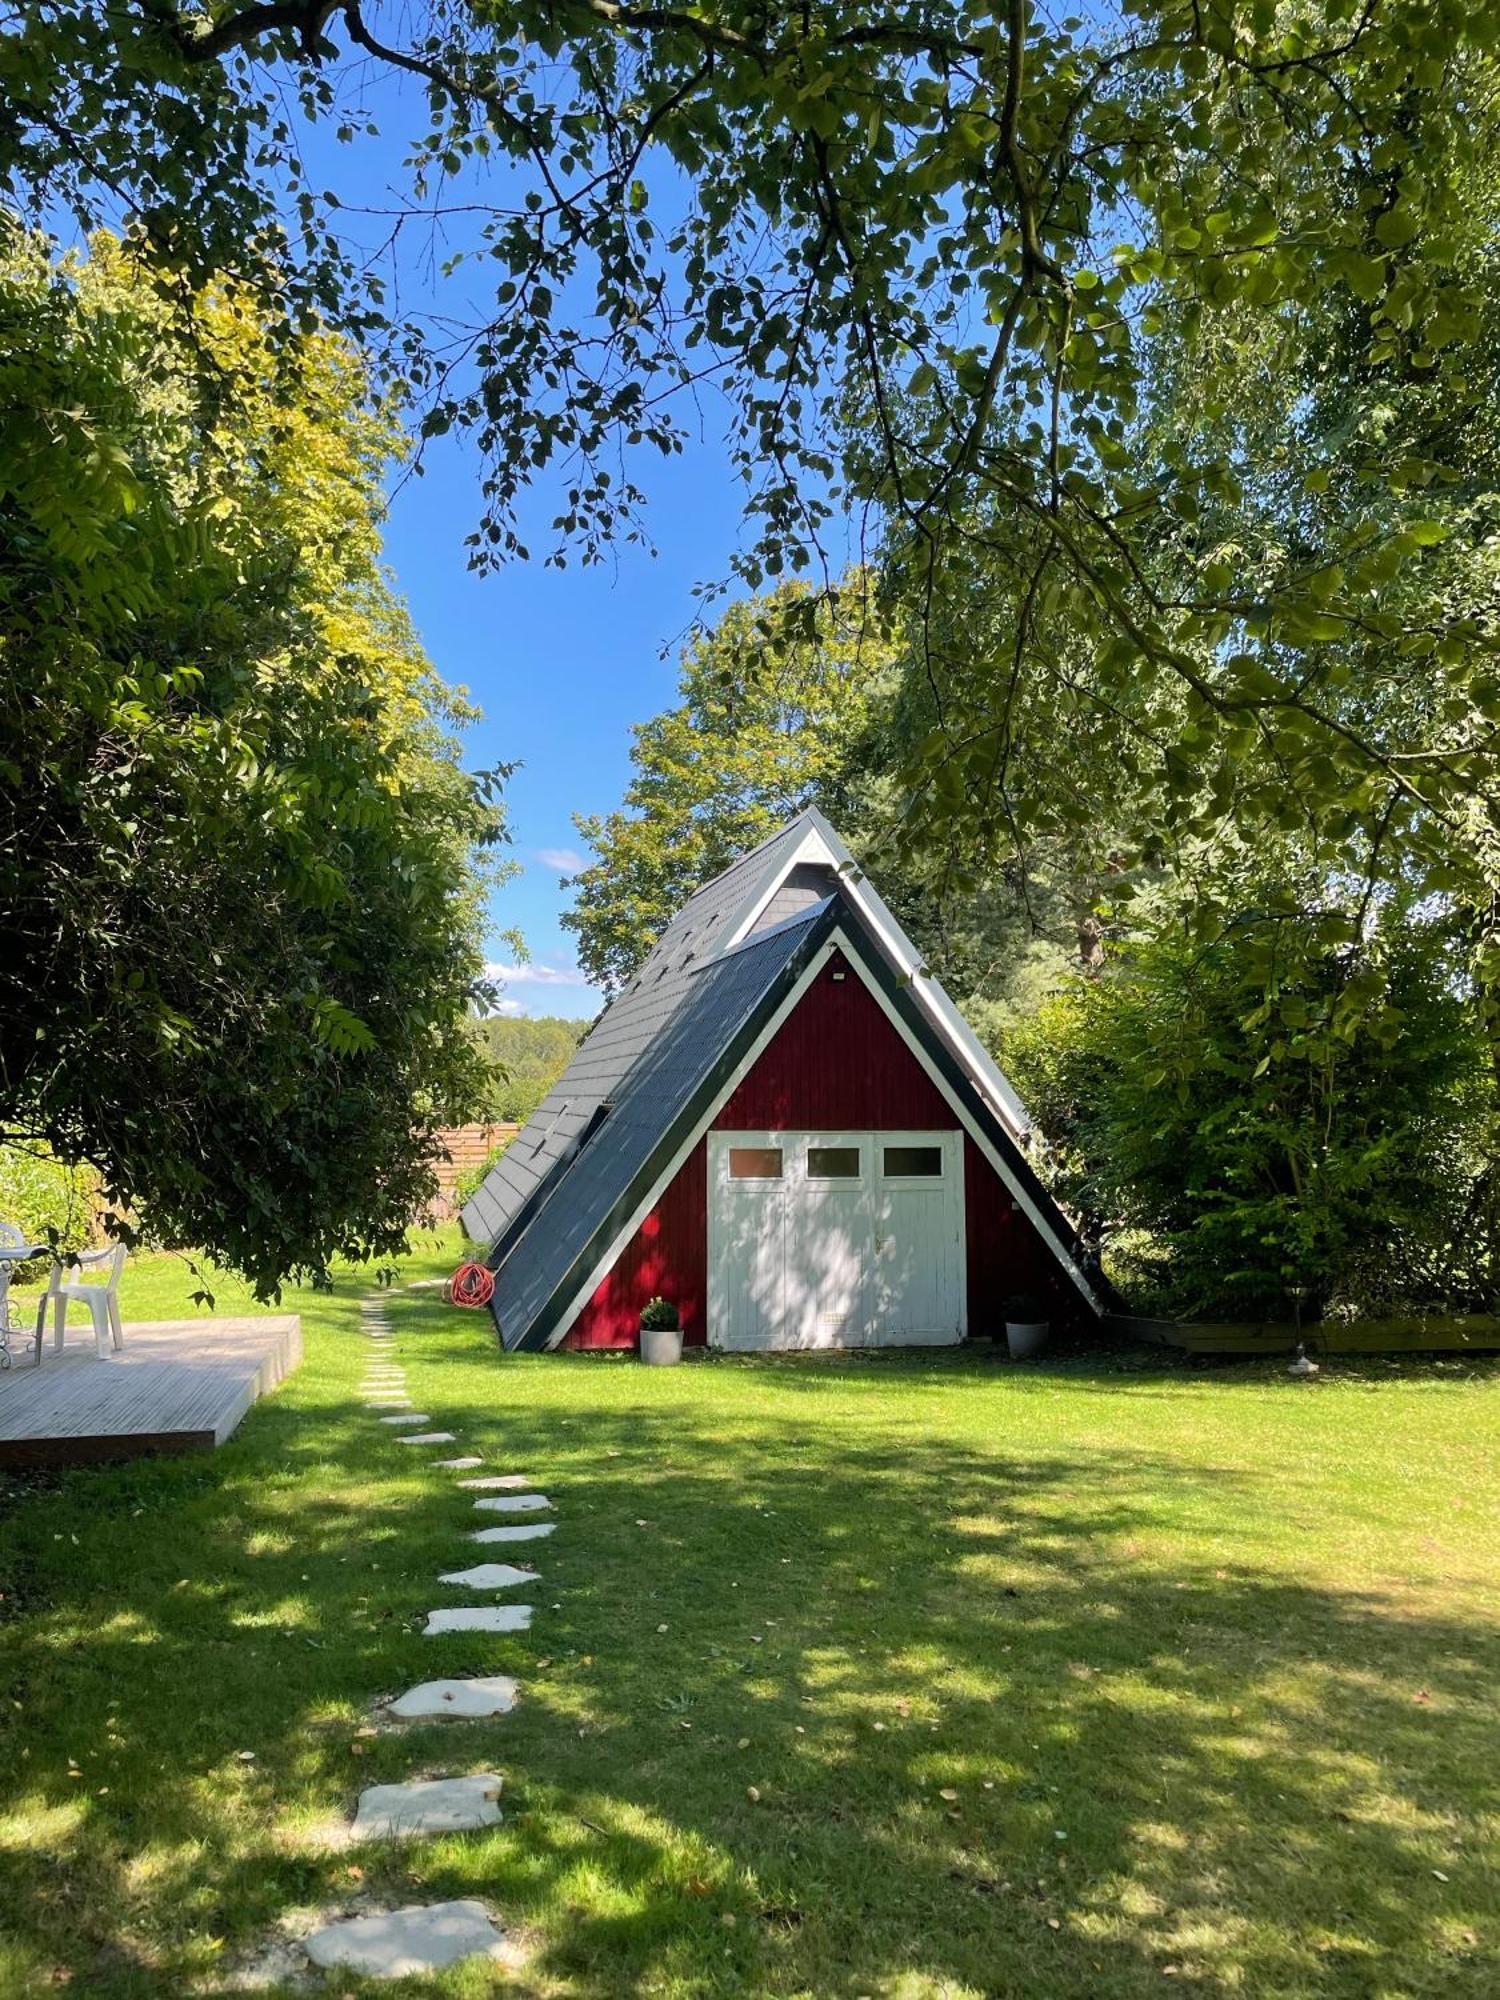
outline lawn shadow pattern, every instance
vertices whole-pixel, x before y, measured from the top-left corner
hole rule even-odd
[[[1267,1483],[1117,1443],[1108,1453],[970,1448],[920,1422],[930,1384],[984,1386],[971,1367],[904,1362],[898,1372],[764,1370],[771,1397],[742,1438],[689,1394],[604,1412],[589,1392],[592,1363],[540,1363],[577,1373],[580,1410],[509,1408],[503,1430],[528,1463],[545,1464],[567,1519],[589,1523],[553,1641],[562,1657],[546,1690],[560,1727],[518,1745],[562,1827],[573,1811],[605,1830],[588,1864],[629,1893],[629,1911],[578,1914],[545,1954],[559,1978],[616,1990],[1125,1994],[1154,1990],[1164,1971],[1206,1991],[1290,1994],[1490,1991],[1498,1937],[1493,1798],[1481,1781],[1500,1671],[1495,1624],[1456,1614],[1398,1575],[1385,1590],[1297,1580],[1180,1526],[1275,1502]],[[910,1401],[897,1439],[878,1421],[863,1438],[842,1391],[851,1374],[860,1392]],[[571,1829],[553,1859],[562,1876],[586,1867]],[[830,1380],[838,1448],[817,1431]],[[1086,1367],[1077,1386],[1093,1397],[1108,1380]]]
[[[414,1395],[493,1470],[529,1470],[558,1501],[558,1532],[512,1552],[543,1572],[530,1636],[420,1636],[435,1577],[470,1546],[474,1498],[396,1449],[358,1404],[365,1345],[341,1312],[328,1375],[260,1407],[222,1454],[78,1476],[52,1518],[95,1523],[56,1589],[45,1494],[18,1508],[6,1554],[4,1764],[27,1801],[0,1856],[0,1890],[16,1964],[45,1968],[64,1935],[83,1991],[116,1997],[215,1989],[215,1970],[291,1907],[363,1896],[381,1904],[479,1894],[532,1940],[529,1972],[471,1969],[381,1992],[1138,1996],[1170,1975],[1202,1992],[1267,1995],[1491,1992],[1496,1949],[1493,1796],[1486,1788],[1497,1664],[1495,1623],[1395,1575],[1385,1590],[1300,1578],[1224,1548],[1223,1518],[1267,1505],[1268,1486],[1228,1464],[1117,1442],[1028,1417],[1028,1402],[1111,1392],[1097,1371],[997,1379],[969,1358],[645,1371],[562,1357],[503,1362],[482,1344],[480,1320],[401,1300],[392,1309]],[[315,1835],[367,1783],[486,1766],[507,1773],[506,1824],[489,1833],[346,1855]],[[516,1673],[526,1699],[503,1720],[358,1738],[369,1700],[419,1678]],[[996,1414],[992,1440],[954,1434],[952,1396]],[[1175,1388],[1134,1378],[1112,1392],[1122,1420]],[[40,1736],[28,1728],[27,1695],[42,1689],[52,1715]]]

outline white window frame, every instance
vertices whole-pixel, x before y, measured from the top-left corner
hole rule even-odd
[[[939,1132],[929,1128],[923,1131],[880,1131],[875,1133],[877,1157],[875,1168],[875,1186],[918,1190],[946,1186],[962,1174],[962,1153],[952,1142],[962,1138],[961,1132],[947,1130]],[[885,1173],[884,1152],[889,1145],[939,1151],[941,1165],[938,1175],[899,1175]]]

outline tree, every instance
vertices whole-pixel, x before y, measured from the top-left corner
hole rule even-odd
[[[474,1024],[474,1032],[489,1068],[479,1097],[471,1108],[471,1115],[502,1122],[524,1124],[569,1064],[589,1024],[560,1017],[522,1018],[491,1015]]]
[[[560,474],[559,540],[593,558],[613,531],[639,532],[638,446],[674,450],[701,381],[720,384],[757,534],[743,566],[751,585],[813,559],[831,507],[874,506],[915,612],[942,614],[921,649],[946,713],[913,757],[912,787],[937,801],[932,826],[981,815],[1016,715],[1047,716],[1059,666],[1040,634],[1060,626],[1088,670],[1074,692],[1162,769],[1130,831],[1147,843],[1159,807],[1254,826],[1267,797],[1220,777],[1259,744],[1297,810],[1322,827],[1394,806],[1388,850],[1470,878],[1476,911],[1494,887],[1494,827],[1471,799],[1496,790],[1494,636],[1431,589],[1392,591],[1396,578],[1428,578],[1446,526],[1427,504],[1446,472],[1420,436],[1363,433],[1352,469],[1363,491],[1404,501],[1352,514],[1319,544],[1243,569],[1229,548],[1193,545],[1199,519],[1244,499],[1247,465],[1203,428],[1137,450],[1166,322],[1236,309],[1311,324],[1331,299],[1348,306],[1347,372],[1423,374],[1437,402],[1465,403],[1493,236],[1495,10],[1454,0],[1140,0],[1055,21],[1024,1],[924,0],[924,5],[632,6],[621,0],[437,0],[410,15],[349,0],[147,0],[100,9],[87,0],[15,0],[0,45],[0,172],[32,215],[126,211],[163,283],[233,270],[296,328],[330,316],[426,393],[428,433],[468,426],[486,459],[476,559],[517,552],[516,500],[538,472]],[[454,344],[389,309],[389,273],[344,231],[339,189],[308,178],[300,118],[360,145],[367,126],[340,86],[350,61],[425,88],[397,224],[425,213],[462,236],[454,255],[495,276],[493,302]],[[1349,640],[1438,666],[1444,699],[1399,746],[1349,698]],[[972,548],[1014,567],[1015,630],[999,652],[971,652],[946,625]],[[1475,947],[1489,964],[1500,938],[1488,916]],[[1162,571],[1164,537],[1190,558]]]
[[[1238,914],[1208,942],[1169,904],[1114,949],[1102,975],[1066,986],[1006,1040],[1004,1055],[1048,1144],[1047,1164],[1059,1191],[1104,1241],[1108,1263],[1136,1306],[1190,1316],[1290,1317],[1295,1301],[1307,1311],[1494,1310],[1500,1287],[1500,1104],[1468,983],[1463,930],[1437,912],[1392,898],[1362,910],[1358,885],[1340,895],[1290,856],[1279,870],[1241,869]],[[1347,944],[1351,913],[1357,917],[1360,944]]]
[[[635,728],[630,758],[635,771],[620,810],[574,821],[596,858],[570,882],[576,897],[563,921],[579,938],[579,963],[592,982],[614,991],[631,978],[667,923],[691,894],[809,805],[817,804],[837,821],[867,820],[865,805],[854,800],[862,778],[858,752],[881,688],[893,685],[894,648],[856,574],[832,605],[798,582],[728,606],[715,627],[699,634],[683,653],[679,705]]]
[[[89,260],[54,265],[36,241],[11,233],[0,247],[0,792],[0,1135],[97,1166],[118,1219],[126,1203],[156,1237],[207,1249],[267,1291],[293,1272],[323,1276],[332,1257],[389,1254],[432,1187],[430,1133],[481,1080],[462,1016],[482,983],[479,849],[504,831],[491,786],[463,774],[453,733],[470,711],[434,676],[379,565],[380,479],[400,436],[345,342],[322,333],[277,350],[235,286],[219,283],[192,302],[163,301],[123,248],[101,239]]]
[[[831,596],[796,582],[733,604],[684,651],[678,705],[635,729],[631,755],[635,772],[620,810],[576,820],[596,859],[573,880],[575,902],[562,921],[578,935],[580,964],[606,990],[626,983],[687,897],[801,810],[815,805],[833,821],[931,967],[991,1040],[1071,964],[1087,964],[1097,949],[1097,884],[1076,846],[1042,842],[1010,866],[976,855],[964,828],[956,824],[941,842],[910,839],[897,772],[910,747],[934,726],[929,690],[919,671],[906,670],[911,644],[880,612],[869,577],[855,570]]]

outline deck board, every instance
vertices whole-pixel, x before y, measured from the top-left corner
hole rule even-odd
[[[229,1438],[251,1405],[289,1375],[302,1360],[301,1323],[296,1314],[125,1323],[123,1350],[101,1358],[81,1326],[72,1330],[63,1354],[54,1354],[49,1330],[39,1368],[33,1362],[30,1340],[16,1343],[16,1364],[0,1374],[0,1469],[71,1465],[129,1458],[148,1453],[210,1449]]]

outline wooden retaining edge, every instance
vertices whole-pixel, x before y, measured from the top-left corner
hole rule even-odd
[[[1500,1351],[1500,1317],[1485,1315],[1411,1315],[1378,1320],[1313,1322],[1298,1328],[1294,1323],[1189,1323],[1107,1313],[1102,1323],[1106,1333],[1192,1353],[1250,1356],[1292,1353],[1300,1342],[1310,1354],[1381,1354]]]

